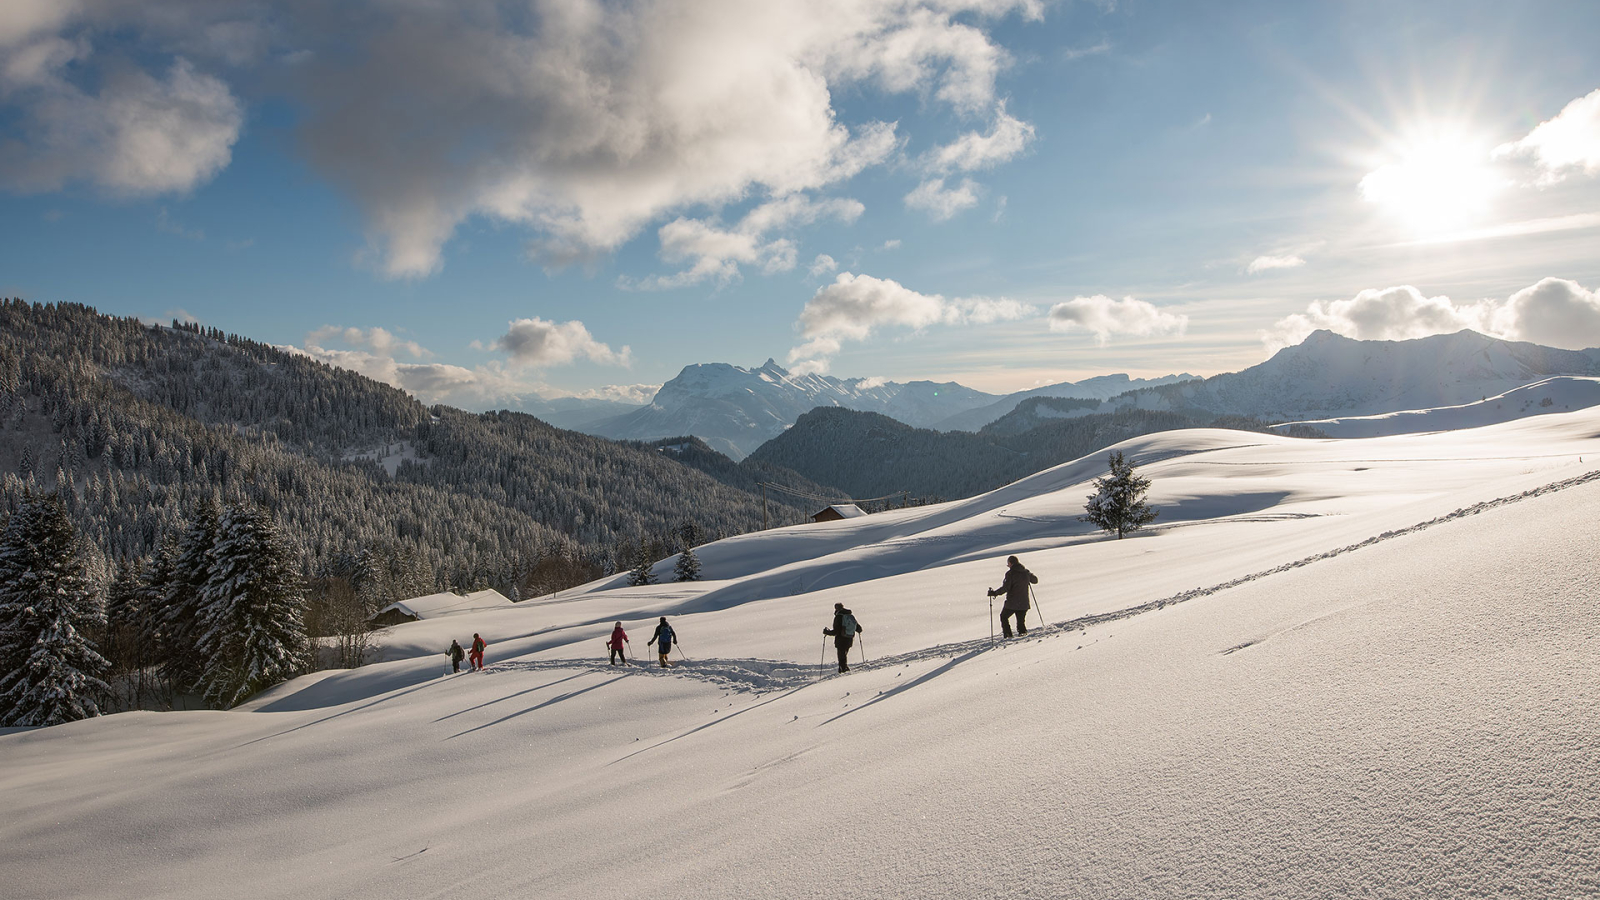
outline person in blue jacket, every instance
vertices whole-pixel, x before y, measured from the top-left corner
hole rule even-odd
[[[660,666],[666,668],[673,665],[668,658],[672,645],[676,639],[674,631],[667,621],[667,617],[662,616],[660,621],[647,645],[657,644],[658,657]]]
[[[856,635],[865,630],[854,617],[852,611],[844,607],[842,603],[835,602],[832,628],[823,629],[824,636],[833,636],[838,660],[838,670],[841,674],[849,671],[848,656]]]

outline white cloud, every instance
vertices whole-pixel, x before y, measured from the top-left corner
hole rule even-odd
[[[829,0],[776,4],[721,0],[663,0],[653,3],[572,2],[545,6],[536,18],[487,2],[408,7],[404,19],[376,12],[359,54],[318,55],[307,64],[308,143],[316,166],[354,194],[367,213],[386,272],[397,277],[427,274],[441,265],[443,244],[463,220],[476,215],[523,224],[535,233],[533,254],[552,267],[594,259],[629,240],[651,220],[693,203],[717,206],[755,194],[778,199],[834,184],[886,159],[899,142],[893,123],[841,123],[831,103],[834,88],[864,81],[893,92],[925,90],[961,108],[990,102],[1003,53],[963,12],[996,15],[1021,4],[943,3],[936,6],[899,0]],[[728,261],[711,256],[655,286],[729,277]],[[386,112],[398,106],[411,111],[405,118]],[[776,266],[787,264],[780,246]]]
[[[1269,353],[1299,343],[1314,330],[1324,329],[1361,340],[1402,340],[1469,329],[1510,340],[1523,340],[1566,349],[1584,349],[1600,345],[1600,296],[1569,280],[1548,277],[1502,301],[1487,299],[1459,304],[1445,296],[1428,297],[1411,285],[1363,290],[1350,299],[1311,302],[1306,312],[1287,316],[1259,334]]]
[[[506,334],[496,340],[491,347],[508,353],[514,365],[526,367],[544,367],[566,364],[582,357],[600,363],[626,366],[631,364],[631,349],[625,346],[621,351],[614,351],[607,345],[594,339],[582,322],[577,320],[560,323],[533,317],[512,321]]]
[[[178,4],[12,0],[0,7],[0,42],[7,47],[0,114],[21,123],[0,159],[1,183],[17,189],[51,190],[78,178],[123,194],[192,190],[227,165],[244,117],[232,88],[204,69],[213,62],[241,81],[267,82],[302,111],[300,143],[315,170],[353,197],[367,224],[373,263],[389,277],[425,276],[442,266],[445,245],[465,220],[480,217],[525,227],[533,255],[552,267],[596,259],[658,222],[700,204],[714,208],[752,198],[776,201],[831,186],[889,158],[901,140],[896,123],[844,118],[831,100],[846,89],[915,94],[960,115],[985,115],[996,109],[995,78],[1010,62],[990,32],[1001,16],[1042,17],[1041,0],[802,0],[761,4],[738,0],[486,0],[269,4],[240,0]],[[105,34],[134,42],[160,75],[106,66],[84,71],[89,38]],[[764,244],[787,237],[773,228]]]
[[[1062,59],[1066,61],[1073,61],[1084,58],[1109,53],[1112,47],[1108,40],[1102,39],[1101,41],[1091,46],[1079,48],[1069,48],[1061,52]]]
[[[952,142],[931,152],[926,161],[927,168],[934,173],[987,169],[1010,160],[1023,152],[1034,137],[1035,130],[1032,125],[1008,115],[1002,102],[997,106],[995,123],[988,135],[969,131]]]
[[[837,271],[839,265],[834,258],[826,254],[819,254],[814,260],[809,268],[809,274],[813,277],[819,277]]]
[[[1531,160],[1543,171],[1539,181],[1547,184],[1562,180],[1571,171],[1577,169],[1588,175],[1600,174],[1600,88],[1585,96],[1573,100],[1555,117],[1540,124],[1521,140],[1501,145],[1494,150],[1495,158],[1522,158]]]
[[[1256,257],[1248,266],[1246,271],[1250,274],[1255,274],[1265,271],[1299,267],[1305,265],[1305,260],[1298,255],[1291,254],[1283,255],[1264,255]]]
[[[401,340],[386,329],[379,327],[364,330],[356,327],[325,325],[307,334],[305,341],[307,347],[322,345],[336,337],[350,346],[370,348],[380,354],[391,355],[398,350],[403,350],[415,358],[427,358],[434,355],[415,341]]]
[[[1587,290],[1573,281],[1548,276],[1534,285],[1512,294],[1503,306],[1496,310],[1493,322],[1495,331],[1508,337],[1566,349],[1586,349],[1600,346],[1600,292]]]
[[[946,221],[961,211],[976,206],[979,201],[977,184],[970,179],[963,179],[960,185],[947,189],[944,178],[934,178],[924,181],[904,197],[906,207],[924,212],[936,221]]]
[[[65,77],[69,62],[81,64],[90,54],[88,43],[50,37],[9,52],[0,72],[0,112],[13,109],[19,121],[12,139],[0,141],[0,186],[26,192],[58,190],[69,182],[87,181],[119,195],[142,196],[189,191],[212,178],[228,164],[243,123],[243,107],[221,80],[197,71],[189,61],[179,58],[159,77],[138,69],[118,68],[104,75],[95,94],[84,91]]]
[[[690,267],[670,276],[654,276],[635,282],[624,277],[618,280],[618,286],[650,290],[680,287],[709,280],[724,283],[739,277],[741,265],[758,266],[767,274],[794,269],[797,264],[799,247],[789,238],[766,238],[769,231],[813,223],[822,218],[832,218],[849,223],[858,218],[865,209],[860,202],[849,199],[812,200],[802,195],[792,195],[754,208],[732,229],[722,229],[713,221],[679,218],[659,228],[660,258],[670,263],[692,262]]]
[[[1440,333],[1451,333],[1466,328],[1484,330],[1487,326],[1487,310],[1480,305],[1458,306],[1445,296],[1427,297],[1413,286],[1406,285],[1382,289],[1365,289],[1349,299],[1312,302],[1305,313],[1285,317],[1260,336],[1272,351],[1300,342],[1313,331],[1324,329],[1362,340],[1402,340]]]
[[[284,347],[280,348],[302,354],[334,366],[347,369],[410,393],[425,404],[446,404],[466,409],[479,409],[516,406],[521,398],[541,395],[547,388],[519,371],[510,370],[496,360],[469,368],[454,364],[399,362],[389,351],[395,345],[385,345],[385,350],[326,347],[321,344],[331,338],[346,340],[349,331],[360,332],[370,349],[371,333],[353,329],[326,327],[309,334],[303,347]],[[417,356],[432,356],[428,351],[418,348]]]
[[[888,251],[898,249],[902,246],[902,241],[899,239],[889,239],[884,241],[884,242],[879,249],[882,251]]]
[[[1130,297],[1115,300],[1104,295],[1082,296],[1053,305],[1049,313],[1050,330],[1064,332],[1079,328],[1094,334],[1097,345],[1104,346],[1108,344],[1112,336],[1123,334],[1144,337],[1163,334],[1184,334],[1189,320],[1186,315],[1165,313],[1149,302]]]
[[[916,330],[939,324],[982,324],[1017,319],[1036,313],[1035,308],[1010,299],[977,297],[949,299],[937,294],[922,294],[891,280],[843,272],[833,283],[820,288],[804,306],[797,324],[807,342],[790,350],[788,361],[807,367],[803,371],[826,371],[826,358],[837,353],[845,340],[863,341],[880,328],[896,326]]]
[[[549,394],[545,396],[570,396],[585,399],[609,400],[634,405],[643,405],[649,403],[660,390],[662,384],[630,384],[628,385],[607,385],[578,392]]]

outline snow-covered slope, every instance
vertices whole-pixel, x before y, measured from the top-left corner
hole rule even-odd
[[[1600,566],[1600,410],[1590,408],[1445,434],[1309,441],[1209,429],[1149,435],[1120,445],[1152,480],[1157,527],[1117,542],[1075,520],[1103,459],[1071,462],[967,501],[736,537],[700,549],[708,582],[624,588],[611,579],[505,610],[397,626],[385,634],[388,663],[300,679],[233,713],[127,714],[1,737],[0,874],[10,897],[606,897],[644,893],[700,897],[1590,897],[1600,890]],[[986,598],[1013,551],[1035,571],[1045,620],[1026,640],[991,647]],[[686,655],[676,670],[607,667],[600,644],[615,620],[625,621],[638,657],[657,615],[672,615]],[[826,675],[821,629],[835,600],[855,609],[869,660],[847,676]],[[490,641],[488,672],[441,678],[449,639],[479,631]]]
[[[1331,418],[1284,424],[1286,428],[1294,424],[1308,425],[1332,437],[1368,437],[1473,428],[1532,416],[1563,412],[1600,405],[1600,378],[1558,376],[1529,384],[1483,400],[1458,406],[1403,411],[1373,416]]]
[[[1281,350],[1266,362],[1237,373],[1218,375],[1204,380],[1137,391],[1116,399],[1111,405],[1156,409],[1201,409],[1218,414],[1236,414],[1272,420],[1346,417],[1459,405],[1484,399],[1554,375],[1600,376],[1600,350],[1570,351],[1490,338],[1467,329],[1458,333],[1401,341],[1358,341],[1326,331],[1316,331],[1301,344]]]
[[[759,368],[747,369],[726,364],[691,365],[662,387],[648,406],[624,415],[585,424],[583,431],[614,439],[645,440],[684,435],[695,435],[737,461],[790,426],[799,416],[819,406],[835,406],[882,413],[911,424],[925,426],[959,411],[993,401],[993,396],[952,383],[913,382],[909,384],[858,379],[839,379],[824,375],[790,373],[770,359]]]

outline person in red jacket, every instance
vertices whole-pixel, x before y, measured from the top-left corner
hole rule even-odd
[[[486,648],[486,642],[475,632],[469,655],[470,660],[473,671],[481,671],[484,667],[484,652]]]
[[[624,651],[624,644],[631,645],[620,620],[615,626],[608,643],[610,654],[610,665],[616,665],[619,658],[623,665],[627,665],[627,657]]]

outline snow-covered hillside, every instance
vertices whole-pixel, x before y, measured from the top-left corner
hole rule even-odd
[[[1167,432],[1119,444],[1153,481],[1154,528],[1118,542],[1076,520],[1103,458],[1075,461],[965,501],[741,536],[700,548],[706,582],[627,588],[613,578],[509,609],[396,626],[385,635],[387,663],[301,678],[232,713],[128,714],[1,736],[0,874],[10,897],[600,897],[644,893],[699,897],[1574,897],[1600,893],[1600,563],[1600,408],[1444,434],[1310,441],[1218,430]],[[1037,572],[1045,626],[1014,642],[992,646],[985,588],[998,585],[1008,552]],[[602,641],[615,620],[625,622],[637,657],[658,615],[672,616],[687,655],[676,669],[606,666]],[[844,677],[827,674],[822,629],[836,600],[855,609],[869,660]],[[490,641],[488,672],[443,677],[445,646],[479,631]]]
[[[1332,437],[1368,437],[1473,428],[1538,415],[1563,412],[1600,405],[1600,378],[1558,376],[1529,384],[1483,400],[1458,406],[1403,411],[1373,416],[1333,418],[1285,424],[1285,428],[1297,424],[1313,427]]]
[[[1298,345],[1282,349],[1268,361],[1236,373],[1221,374],[1204,380],[1137,391],[1115,399],[1109,406],[1153,409],[1193,409],[1272,420],[1311,419],[1358,416],[1472,403],[1554,375],[1600,376],[1600,349],[1573,351],[1490,338],[1467,329],[1456,333],[1401,341],[1360,341],[1325,331],[1314,332]]]

